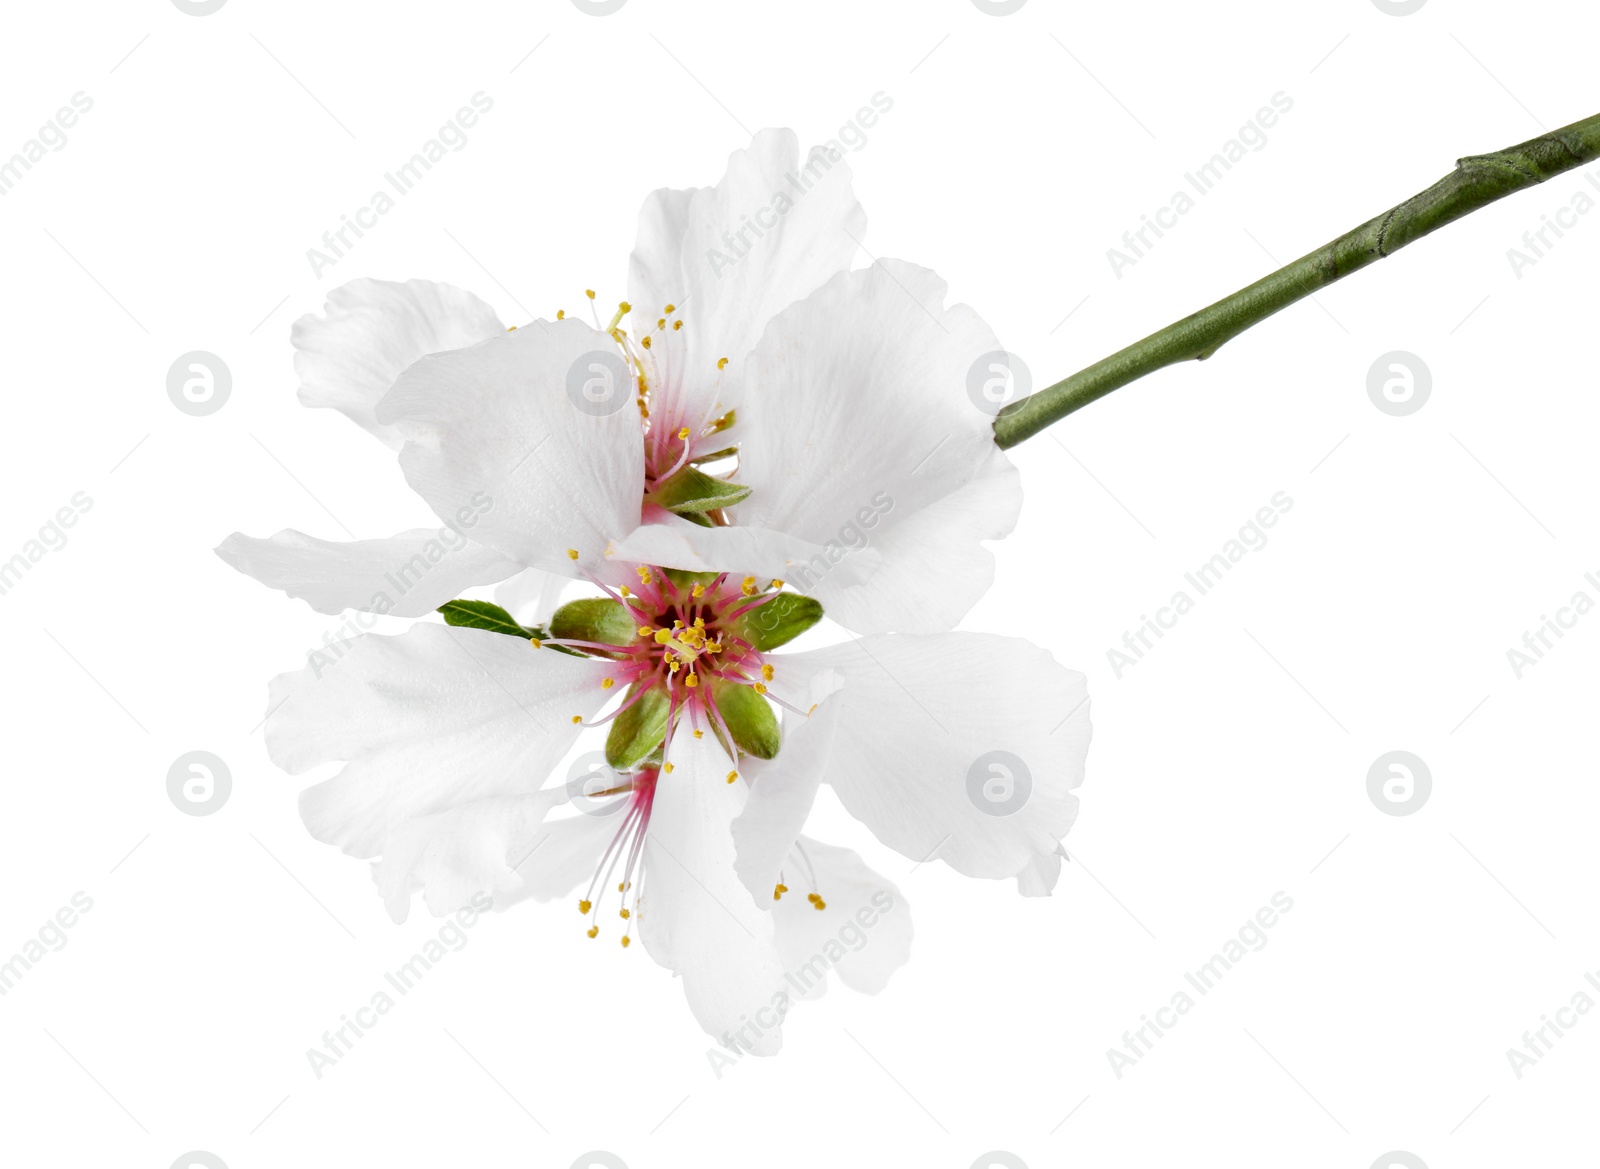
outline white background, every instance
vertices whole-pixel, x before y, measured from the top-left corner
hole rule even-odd
[[[1591,355],[1599,214],[1516,278],[1506,252],[1583,186],[1582,172],[1498,204],[1264,324],[1215,356],[1126,388],[1016,450],[1028,498],[991,592],[964,627],[1031,637],[1089,675],[1096,730],[1069,864],[1051,900],[890,854],[825,797],[818,834],[859,849],[908,895],[918,926],[913,960],[876,999],[841,990],[791,1015],[782,1056],[714,1073],[678,985],[643,954],[589,944],[569,906],[526,906],[492,919],[319,1082],[305,1056],[438,926],[424,915],[392,926],[362,865],[310,840],[259,735],[268,677],[295,667],[338,623],[232,572],[210,550],[231,531],[381,536],[425,520],[385,450],[336,414],[297,406],[288,326],[346,278],[428,276],[475,289],[511,321],[621,297],[637,207],[650,188],[714,183],[749,130],[789,124],[806,144],[827,139],[879,90],[895,102],[852,161],[872,252],[937,268],[1045,384],[1297,256],[1440,177],[1454,161],[1594,114],[1591,5],[1437,1],[1398,19],[1366,0],[1072,5],[1036,0],[999,19],[962,0],[784,5],[637,0],[600,19],[564,0],[455,4],[236,0],[200,19],[162,0],[12,6],[6,16],[0,156],[10,155],[80,89],[95,106],[0,203],[7,378],[0,553],[9,556],[79,490],[94,506],[1,602],[6,649],[7,800],[0,826],[0,952],[11,954],[79,890],[95,905],[0,1003],[0,1163],[168,1167],[185,1150],[208,1149],[233,1169],[286,1165],[568,1165],[584,1150],[607,1149],[631,1166],[952,1166],[1004,1149],[1027,1164],[1368,1166],[1390,1149],[1439,1167],[1574,1162],[1592,1134],[1600,1018],[1585,1019],[1518,1080],[1505,1055],[1599,970],[1592,711],[1600,616],[1588,617],[1519,681],[1505,653],[1599,569],[1591,456],[1600,422]],[[496,103],[471,136],[333,269],[314,277],[305,253],[479,89]],[[1269,537],[1120,681],[1107,653],[1280,490],[1295,502]],[[1199,206],[1119,280],[1105,254],[1280,90],[1295,106]],[[1280,889],[1295,906],[1223,983],[1119,1079],[1106,1055]],[[233,398],[211,417],[186,417],[165,396],[168,365],[195,348],[219,353],[233,370]],[[1366,396],[1368,366],[1391,349],[1418,353],[1433,371],[1433,397],[1409,418],[1382,414]],[[196,748],[227,760],[235,790],[217,815],[185,817],[166,798],[167,766]],[[1417,814],[1385,816],[1366,795],[1367,767],[1395,748],[1427,760],[1434,791]]]

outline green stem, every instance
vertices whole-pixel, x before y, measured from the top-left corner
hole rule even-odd
[[[1042,390],[1007,406],[994,420],[995,441],[1002,448],[1012,447],[1076,410],[1145,375],[1181,361],[1207,359],[1224,343],[1271,315],[1420,238],[1499,199],[1600,157],[1600,114],[1508,149],[1460,160],[1455,171],[1426,190],[1259,281]]]

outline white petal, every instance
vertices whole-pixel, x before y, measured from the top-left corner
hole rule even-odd
[[[781,1048],[781,1018],[788,1004],[774,942],[772,916],[758,909],[734,872],[735,854],[730,825],[745,803],[745,785],[724,781],[730,762],[711,734],[698,741],[687,735],[675,738],[672,748],[673,773],[660,775],[648,828],[640,909],[642,939],[652,955],[682,976],[686,995],[697,1022],[719,1042],[766,1056]]]
[[[736,510],[737,522],[778,531],[819,546],[871,547],[885,566],[862,585],[822,563],[790,573],[800,591],[818,596],[834,619],[857,631],[937,632],[954,625],[992,581],[993,558],[980,542],[1005,536],[1014,525],[1022,497],[1017,472],[994,444],[991,418],[968,397],[967,376],[977,358],[1000,348],[991,330],[966,305],[943,306],[946,285],[933,271],[886,259],[865,270],[843,273],[774,320],[752,355],[741,418],[743,434],[738,479],[753,492]]]
[[[640,318],[650,325],[669,302],[683,321],[684,368],[689,370],[683,414],[696,419],[737,405],[744,361],[770,319],[789,304],[804,297],[850,263],[865,232],[866,216],[852,192],[849,164],[818,147],[801,164],[797,138],[791,130],[764,129],[749,146],[730,155],[726,175],[715,188],[655,191],[645,202],[630,267],[629,298]],[[730,362],[717,389],[716,362],[725,356]]]
[[[331,760],[347,761],[341,772],[301,793],[300,812],[313,836],[359,857],[372,857],[405,822],[481,798],[534,794],[578,733],[572,715],[593,716],[605,699],[599,683],[612,667],[606,663],[533,648],[519,637],[420,623],[398,637],[367,634],[318,652],[308,668],[276,678],[271,686],[265,739],[273,763],[294,775]]]
[[[622,824],[624,813],[621,809],[614,814],[603,816],[580,814],[545,822],[530,844],[527,855],[516,868],[523,884],[503,903],[510,904],[529,898],[542,902],[569,895],[588,883],[593,877],[600,858]]]
[[[775,692],[800,710],[814,710],[809,717],[787,710],[783,712],[781,749],[772,761],[744,758],[739,769],[750,788],[745,808],[731,826],[737,851],[736,872],[760,908],[771,908],[775,884],[810,812],[832,748],[838,707],[828,697],[843,683],[838,671],[821,670],[805,679],[805,684],[792,690],[774,679]]]
[[[494,592],[494,601],[524,624],[541,624],[551,616],[558,604],[560,596],[569,581],[564,577],[537,569],[528,569],[500,584]]]
[[[473,537],[530,567],[563,574],[602,563],[607,545],[628,535],[640,523],[644,472],[641,424],[631,396],[612,413],[597,416],[579,409],[569,391],[569,372],[617,352],[611,340],[578,321],[539,321],[465,349],[424,358],[407,369],[377,409],[380,420],[401,429],[408,439],[400,461],[409,483],[446,522],[464,511],[478,513]],[[568,548],[581,553],[577,567],[568,558]]]
[[[789,890],[771,909],[777,925],[777,942],[789,987],[798,996],[815,998],[826,984],[826,973],[832,969],[846,985],[862,993],[876,994],[885,987],[891,975],[909,960],[913,929],[909,907],[898,888],[868,867],[855,852],[800,836],[796,857],[784,871]],[[825,908],[817,911],[806,896],[812,871]]]
[[[307,314],[294,323],[291,336],[295,351],[295,369],[301,379],[299,398],[305,406],[335,408],[397,450],[402,436],[377,421],[373,408],[407,366],[427,354],[464,347],[505,331],[493,310],[475,295],[446,284],[417,280],[400,283],[361,278],[330,291],[323,315]]]
[[[1025,897],[1049,897],[1059,879],[1064,850],[1059,846],[1048,853],[1035,854],[1016,875],[1019,893]]]
[[[761,577],[786,579],[823,565],[839,582],[864,583],[883,563],[877,551],[869,548],[822,547],[783,533],[750,525],[702,527],[673,515],[660,521],[642,525],[610,549],[610,558],[617,564],[643,563],[695,571],[726,571],[736,576],[749,574]]]
[[[214,551],[232,567],[291,597],[302,598],[316,611],[334,615],[349,609],[407,617],[424,616],[470,587],[502,580],[518,571],[519,565],[498,552],[469,540],[451,528],[419,528],[385,539],[338,542],[322,540],[288,528],[265,540],[233,533]]]
[[[873,635],[842,645],[786,656],[780,669],[790,675],[825,667],[842,671],[845,685],[831,701],[840,707],[827,776],[846,808],[886,844],[919,862],[938,857],[967,876],[1013,878],[1035,854],[1052,852],[1074,821],[1090,733],[1085,676],[1059,666],[1048,652],[1022,640],[972,633],[937,635]]]
[[[391,919],[402,923],[408,915],[413,891],[423,889],[426,906],[435,917],[466,907],[476,895],[488,895],[497,909],[505,907],[523,884],[517,865],[530,857],[547,811],[567,797],[562,787],[530,795],[481,799],[406,822],[384,843],[382,859],[374,865],[375,877]]]

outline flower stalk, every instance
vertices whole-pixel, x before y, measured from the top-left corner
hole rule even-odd
[[[1420,193],[1249,286],[1002,410],[994,421],[995,442],[1002,449],[1012,447],[1073,412],[1154,371],[1187,360],[1205,360],[1229,340],[1281,310],[1450,223],[1515,192],[1537,184],[1600,157],[1600,114],[1495,153],[1462,158],[1452,173]]]

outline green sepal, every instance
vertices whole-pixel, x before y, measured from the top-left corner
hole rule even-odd
[[[697,572],[681,569],[667,568],[662,570],[671,583],[678,589],[682,591],[689,591],[696,585],[710,586],[722,574],[715,572]]]
[[[605,748],[606,759],[609,766],[620,772],[630,771],[650,756],[664,741],[671,701],[663,687],[652,686],[636,701],[613,720]],[[638,687],[636,683],[630,690],[625,700],[631,699]]]
[[[594,642],[628,648],[637,638],[638,626],[626,607],[616,600],[604,597],[578,599],[567,603],[558,608],[550,621],[550,634],[552,638]]]
[[[824,615],[823,606],[815,598],[781,591],[764,603],[736,618],[730,625],[733,632],[747,641],[756,649],[764,652],[786,644],[814,626]]]
[[[510,613],[502,607],[490,602],[478,600],[456,599],[439,606],[437,610],[451,626],[480,629],[519,637],[525,639],[542,638],[548,635],[536,627],[528,627],[516,622]]]
[[[713,684],[713,695],[718,711],[731,733],[738,748],[747,755],[766,760],[776,757],[781,743],[779,724],[770,704],[751,686],[733,682],[721,682]]]
[[[708,474],[691,465],[686,465],[661,483],[646,497],[648,502],[654,503],[677,514],[700,513],[733,506],[749,496],[750,488]]]

